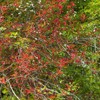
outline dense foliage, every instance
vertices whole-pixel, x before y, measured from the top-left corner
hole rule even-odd
[[[61,100],[99,100],[100,96],[100,87],[99,89],[100,83],[100,39],[99,14],[99,9],[100,1],[98,0],[93,1],[89,0],[79,2],[78,0],[73,1],[71,0],[45,0],[41,1],[41,0],[37,1],[33,0],[34,1],[28,0],[1,0],[0,5],[0,93],[1,100]]]

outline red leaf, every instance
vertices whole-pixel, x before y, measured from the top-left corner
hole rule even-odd
[[[73,59],[77,56],[76,55],[75,53],[71,53],[71,59]]]
[[[25,90],[26,94],[30,94],[31,92],[31,90],[29,89],[27,89]]]
[[[79,58],[75,60],[76,63],[80,63],[81,61]]]
[[[76,4],[72,1],[71,3],[70,1],[71,6],[74,7],[75,5]]]
[[[0,77],[0,83],[5,84],[6,84],[6,80],[3,76],[1,79]]]
[[[57,74],[60,75],[64,73],[60,70],[57,70]]]
[[[71,9],[71,6],[69,5],[68,4],[67,9]]]
[[[60,62],[59,66],[61,67],[65,66],[68,62],[68,59],[67,58],[64,58],[60,59],[59,63]]]

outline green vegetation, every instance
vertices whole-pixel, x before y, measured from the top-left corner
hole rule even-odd
[[[100,19],[100,0],[73,0],[75,1],[69,0],[38,0],[40,1],[34,0],[0,0],[0,99],[3,100],[100,100]]]

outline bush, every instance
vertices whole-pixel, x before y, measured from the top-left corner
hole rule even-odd
[[[86,18],[84,14],[78,18],[75,9],[74,11],[75,6],[76,6],[74,2],[67,2],[64,0],[51,0],[40,2],[36,2],[28,1],[20,2],[17,0],[16,2],[12,1],[5,1],[0,3],[1,12],[0,17],[0,75],[0,81],[2,88],[1,92],[4,96],[2,98],[14,99],[31,100],[36,99],[48,100],[46,99],[55,100],[87,100],[91,99],[92,100],[96,99],[99,100],[99,96],[100,92],[99,87],[100,84],[99,79],[99,63],[100,59],[99,54],[100,43],[99,38],[99,34],[95,33],[99,31],[98,29],[94,31],[88,32],[84,30],[80,23],[86,22]]]

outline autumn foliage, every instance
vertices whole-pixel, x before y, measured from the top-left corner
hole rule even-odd
[[[89,97],[94,98],[99,96],[95,94],[100,93],[98,89],[98,84],[94,82],[96,75],[98,76],[98,68],[100,59],[99,55],[100,41],[99,42],[100,35],[93,31],[86,33],[81,25],[81,24],[87,20],[86,14],[82,14],[77,19],[75,11],[76,4],[72,1],[67,3],[66,0],[47,0],[41,3],[35,2],[30,2],[32,1],[22,3],[17,0],[14,2],[12,0],[10,1],[0,3],[0,84],[4,85],[8,91],[11,91],[13,93],[11,95],[14,95],[18,98],[16,99],[24,97],[28,100],[27,98],[33,98],[37,100],[46,100],[50,98],[50,100],[79,100],[79,98],[84,97],[80,100],[88,100]],[[98,91],[94,91],[96,86]],[[98,31],[99,30],[98,29],[94,31]],[[82,91],[83,87],[85,89]],[[98,78],[96,79],[98,82]],[[15,94],[13,94],[14,90]],[[95,57],[94,59],[93,54]]]

